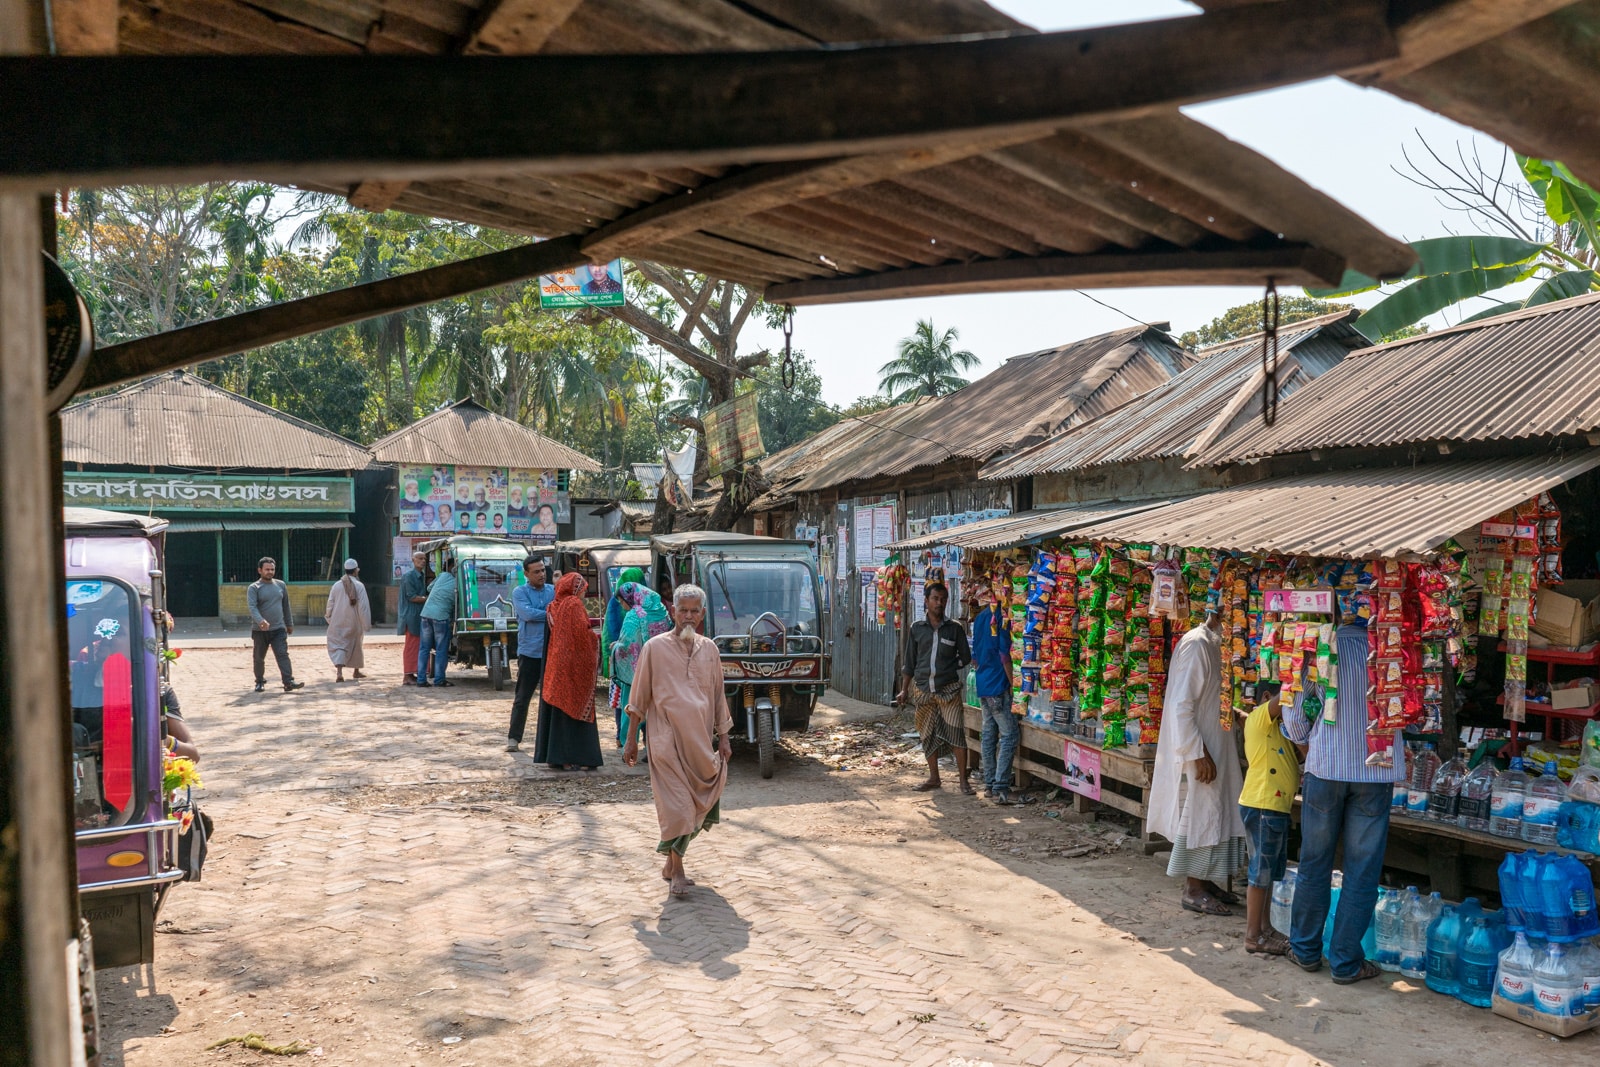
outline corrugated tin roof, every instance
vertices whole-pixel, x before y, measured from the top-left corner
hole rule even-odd
[[[1191,365],[1194,357],[1154,326],[1138,326],[1011,358],[991,373],[946,396],[919,403],[903,415],[879,420],[831,435],[825,456],[782,486],[789,492],[814,491],[851,481],[892,477],[949,460],[982,460],[1030,443],[1055,431],[1111,411]]]
[[[1412,467],[1355,470],[1286,477],[1223,490],[1100,523],[1078,532],[1084,537],[1251,552],[1267,552],[1357,559],[1378,557],[1401,558],[1425,556],[1447,540],[1501,511],[1600,465],[1600,449],[1587,449],[1576,454],[1455,463],[1443,461]]]
[[[1132,503],[1110,503],[1067,508],[1026,511],[901,540],[886,547],[896,551],[913,551],[940,545],[948,545],[977,550],[989,550],[1040,541],[1118,516],[1159,506],[1164,499]]]
[[[371,454],[355,442],[230,391],[184,371],[150,377],[107,394],[76,402],[62,410],[63,461],[95,466],[178,467],[192,469],[321,470],[359,470],[371,465]]]
[[[1261,381],[1260,333],[1202,349],[1198,363],[1134,400],[1095,420],[1074,427],[1016,455],[992,462],[979,473],[983,480],[1000,481],[1116,463],[1188,456],[1243,414],[1258,412]],[[1360,312],[1352,310],[1295,323],[1280,332],[1280,391],[1284,399],[1329,366],[1326,354],[1303,363],[1294,355],[1300,345],[1322,335],[1334,340],[1333,348],[1343,353],[1365,345],[1366,339],[1348,323]]]
[[[525,426],[493,412],[471,400],[461,400],[373,443],[372,452],[379,462],[390,464],[450,464],[472,466],[599,471],[598,462]]]
[[[1559,302],[1359,351],[1285,401],[1272,428],[1253,421],[1201,453],[1197,465],[1253,461],[1269,455],[1333,448],[1440,442],[1497,440],[1587,433],[1600,428],[1600,293]]]

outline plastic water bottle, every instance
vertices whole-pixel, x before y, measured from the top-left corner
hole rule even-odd
[[[1547,761],[1542,775],[1532,778],[1529,782],[1523,804],[1523,819],[1520,833],[1523,840],[1533,844],[1555,845],[1556,841],[1556,824],[1560,805],[1565,799],[1565,788],[1557,775],[1557,762]]]
[[[1539,877],[1542,872],[1544,854],[1530,850],[1518,855],[1516,865],[1517,894],[1521,900],[1525,927],[1531,940],[1544,940],[1547,929],[1542,896],[1539,890]]]
[[[1600,948],[1591,940],[1583,940],[1574,944],[1568,954],[1568,962],[1575,975],[1581,980],[1584,1000],[1584,1010],[1592,1010],[1600,1005]]]
[[[1407,814],[1407,803],[1409,792],[1409,780],[1401,780],[1393,784],[1391,799],[1391,816]]]
[[[1498,870],[1499,887],[1508,926],[1514,932],[1526,929],[1525,906],[1520,890],[1519,857],[1514,853],[1507,852]]]
[[[1377,952],[1375,961],[1383,970],[1396,971],[1400,968],[1404,927],[1403,911],[1404,903],[1399,891],[1381,887],[1374,912],[1374,921],[1376,929]]]
[[[1496,983],[1496,993],[1502,998],[1515,1004],[1532,1006],[1534,999],[1532,972],[1535,961],[1534,952],[1524,933],[1518,930],[1511,947],[1502,952],[1499,958]]]
[[[1523,804],[1529,779],[1523,769],[1523,760],[1519,757],[1513,757],[1510,762],[1509,769],[1496,775],[1492,791],[1490,832],[1500,836],[1515,838],[1520,837]]]
[[[1460,799],[1466,772],[1465,763],[1458,757],[1453,757],[1448,761],[1442,764],[1434,776],[1430,788],[1427,811],[1429,821],[1458,825]]]
[[[1426,933],[1433,915],[1427,899],[1420,896],[1416,887],[1408,887],[1402,914],[1402,929],[1400,970],[1403,975],[1413,978],[1424,978],[1426,973]]]
[[[1477,1007],[1491,1007],[1498,963],[1487,921],[1481,915],[1472,919],[1468,933],[1461,945],[1458,955],[1459,1000]]]
[[[1561,942],[1550,941],[1542,960],[1536,963],[1532,973],[1535,1008],[1541,1013],[1557,1017],[1574,1016],[1582,1013],[1584,1000],[1582,978],[1575,974],[1566,956],[1565,947]]]
[[[1447,903],[1442,905],[1439,914],[1429,926],[1426,937],[1427,953],[1425,982],[1428,988],[1440,993],[1453,996],[1457,994],[1459,988],[1457,974],[1457,943],[1460,937],[1460,924],[1455,906]]]
[[[1533,970],[1534,960],[1533,945],[1528,944],[1528,935],[1518,929],[1517,937],[1499,959],[1499,968],[1494,977],[1494,993],[1516,1005],[1533,1005]]]
[[[1407,814],[1412,818],[1423,819],[1428,818],[1429,797],[1434,779],[1440,768],[1440,762],[1432,742],[1424,744],[1411,765],[1407,801]]]
[[[1458,810],[1458,825],[1465,829],[1488,833],[1491,827],[1491,800],[1496,773],[1494,765],[1486,760],[1466,774],[1462,784]]]
[[[1272,888],[1270,910],[1270,923],[1276,931],[1287,933],[1290,928],[1297,870],[1293,867],[1288,867],[1282,879],[1274,883]]]

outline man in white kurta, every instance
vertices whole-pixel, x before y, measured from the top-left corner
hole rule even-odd
[[[358,565],[354,559],[346,559],[344,576],[331,586],[325,614],[328,626],[326,638],[329,656],[336,669],[336,682],[344,682],[344,668],[351,668],[355,679],[363,679],[364,655],[363,647],[364,635],[372,626],[370,603],[365,585],[358,580]]]
[[[1234,744],[1221,724],[1221,618],[1212,610],[1205,624],[1186,633],[1172,652],[1149,801],[1147,828],[1174,843],[1167,874],[1186,879],[1181,903],[1185,909],[1206,914],[1228,915],[1239,898],[1215,884],[1238,870],[1247,857],[1246,834],[1238,807],[1243,780]]]

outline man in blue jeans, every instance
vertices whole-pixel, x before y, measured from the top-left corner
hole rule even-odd
[[[1296,743],[1309,743],[1302,793],[1302,843],[1291,918],[1290,957],[1307,972],[1321,968],[1323,933],[1329,908],[1333,859],[1342,842],[1344,868],[1342,888],[1332,931],[1329,960],[1334,983],[1347,984],[1379,976],[1380,969],[1365,957],[1361,942],[1373,916],[1386,847],[1393,783],[1405,778],[1405,749],[1398,729],[1394,735],[1394,766],[1368,766],[1366,759],[1368,633],[1362,620],[1339,625],[1335,635],[1338,658],[1338,702],[1334,723],[1325,722],[1319,686],[1309,685],[1296,697],[1293,712],[1283,715],[1282,732]]]
[[[429,588],[427,598],[421,611],[421,624],[422,632],[417,667],[417,687],[454,685],[445,680],[445,675],[452,620],[456,602],[457,580],[454,574],[455,560],[448,560]],[[427,679],[426,672],[430,651],[433,655],[433,677],[431,682]]]
[[[1009,620],[994,610],[992,592],[984,587],[978,594],[978,602],[984,606],[974,619],[970,644],[976,676],[976,692],[982,708],[981,771],[985,796],[1002,805],[1013,804],[1009,793],[1014,755],[1019,739],[1020,725],[1011,710],[1013,683]]]

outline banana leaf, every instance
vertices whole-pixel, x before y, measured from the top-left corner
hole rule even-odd
[[[1513,238],[1490,235],[1459,235],[1413,242],[1411,246],[1418,255],[1418,261],[1404,279],[1425,278],[1467,271],[1499,268],[1529,263],[1546,251],[1548,245]],[[1337,288],[1329,289],[1306,289],[1307,295],[1321,299],[1346,297],[1377,288],[1381,283],[1372,277],[1356,271],[1347,271]]]
[[[1544,280],[1523,303],[1524,308],[1573,297],[1592,291],[1598,287],[1596,273],[1588,270],[1578,270],[1558,273]]]
[[[1353,325],[1368,337],[1376,340],[1462,301],[1496,290],[1523,280],[1539,269],[1538,264],[1518,264],[1488,269],[1469,269],[1419,278],[1364,312]]]

